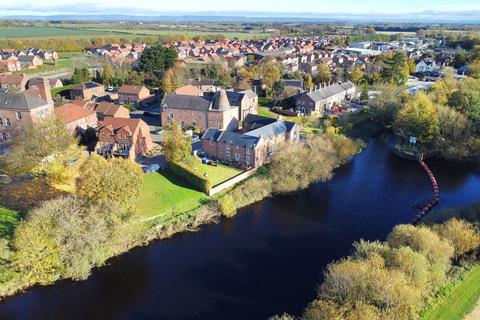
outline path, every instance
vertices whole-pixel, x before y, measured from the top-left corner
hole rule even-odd
[[[466,316],[464,320],[476,320],[480,319],[480,303],[478,303],[474,310]]]

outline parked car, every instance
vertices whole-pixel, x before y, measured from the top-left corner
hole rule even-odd
[[[107,89],[108,92],[112,92],[114,89],[114,87],[112,86],[108,86]]]

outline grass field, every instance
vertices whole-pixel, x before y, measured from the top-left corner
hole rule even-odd
[[[199,174],[203,175],[205,172],[207,175],[207,177],[210,182],[212,186],[214,186],[223,182],[243,172],[242,170],[230,167],[225,165],[219,164],[215,167],[216,166],[206,165],[200,163],[196,165]]]
[[[201,192],[189,188],[188,185],[173,175],[167,172],[158,173],[158,172],[145,174],[144,182],[144,190],[141,197],[138,208],[142,216],[149,217],[164,213],[169,214],[177,214],[190,211],[200,207],[206,201],[208,201],[208,196]]]
[[[466,273],[462,281],[455,286],[445,297],[441,298],[428,315],[424,317],[424,320],[462,320],[475,306],[479,300],[480,296],[480,265],[478,265]]]
[[[184,35],[188,37],[202,36],[207,37],[221,34],[228,38],[250,39],[267,38],[271,34],[255,32],[248,33],[242,32],[212,31],[176,29],[146,28],[134,28],[127,26],[123,28],[115,24],[110,25],[106,24],[95,25],[81,25],[56,27],[36,26],[26,26],[0,27],[0,39],[33,38],[63,37],[84,38],[89,38],[101,36],[113,36],[125,38],[132,38],[136,36],[171,36]]]
[[[19,222],[21,218],[21,214],[19,212],[9,209],[0,206],[0,238],[11,237],[15,228]]]
[[[83,36],[90,36],[107,35],[110,33],[107,31],[100,31],[90,30],[62,28],[56,27],[50,27],[36,26],[30,27],[17,26],[13,27],[0,27],[0,39],[17,38],[30,38],[53,37]]]

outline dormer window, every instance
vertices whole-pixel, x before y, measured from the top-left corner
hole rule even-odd
[[[16,119],[18,120],[22,120],[22,116],[20,112],[16,112]]]

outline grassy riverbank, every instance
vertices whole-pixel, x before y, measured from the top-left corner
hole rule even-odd
[[[429,312],[428,312],[421,318],[424,320],[462,320],[470,312],[471,312],[478,302],[480,298],[480,265],[477,265],[465,273],[460,281],[450,286],[442,296],[436,300]]]

